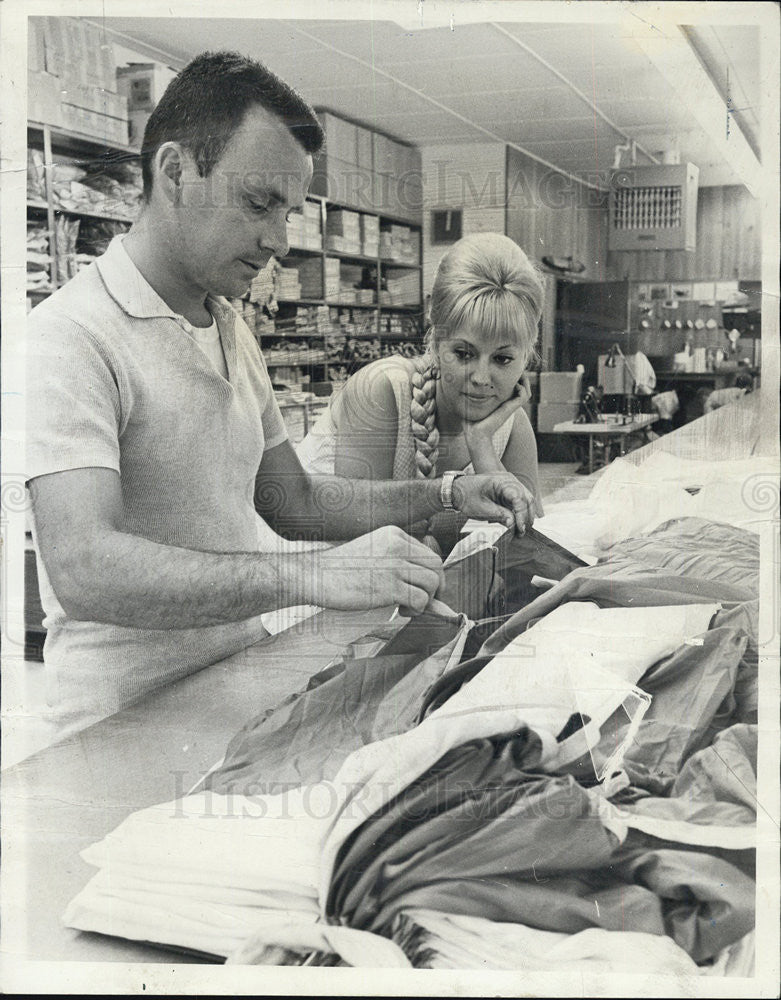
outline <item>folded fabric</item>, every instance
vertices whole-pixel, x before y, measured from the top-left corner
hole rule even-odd
[[[552,778],[531,773],[540,762],[542,747],[538,737],[525,728],[505,736],[472,741],[448,752],[437,763],[368,819],[339,847],[325,909],[328,919],[377,932],[387,929],[396,913],[405,907],[406,894],[427,886],[434,892],[452,877],[460,881],[499,877],[526,877],[536,879],[606,864],[618,842],[616,836],[605,828],[596,801],[571,778]]]
[[[638,465],[630,458],[616,460],[601,474],[586,501],[547,503],[545,516],[535,521],[535,528],[584,558],[602,555],[616,543],[626,538],[644,534],[673,519],[695,517],[727,523],[756,533],[770,514],[770,507],[762,501],[761,491],[768,493],[778,476],[778,460],[768,456],[758,456],[736,461],[698,461],[658,451]]]
[[[650,974],[668,976],[701,976],[702,971],[670,937],[626,931],[608,931],[594,927],[574,934],[545,931],[519,924],[494,921],[479,917],[416,908],[401,912],[394,921],[391,934],[417,968],[444,969],[471,969],[558,972],[617,974]]]
[[[415,906],[572,933],[591,927],[670,935],[697,962],[707,960],[752,929],[754,881],[730,863],[709,854],[659,845],[632,831],[624,844],[607,822],[597,797],[568,777],[538,775],[527,769],[539,760],[540,743],[525,730],[514,734],[478,741],[453,749],[345,839],[337,854],[325,911],[331,921],[387,935],[398,913]]]
[[[482,657],[460,665],[434,685],[422,707],[422,714],[436,714],[443,705],[448,714],[504,704],[523,704],[526,724],[557,736],[575,712],[601,726],[634,690],[637,681],[656,661],[671,654],[687,640],[705,631],[719,604],[695,604],[664,607],[616,608],[602,609],[593,604],[572,601],[559,606],[526,630],[514,636],[488,660]],[[516,616],[498,630],[508,636]],[[482,645],[485,652],[493,643],[493,636]]]
[[[400,733],[414,725],[420,702],[426,691],[460,656],[470,623],[456,616],[444,618],[427,612],[408,622],[398,618],[352,644],[333,663],[309,680],[307,688],[249,722],[231,742],[221,765],[204,779],[204,786],[218,793],[260,794],[334,778],[345,759],[358,747]]]
[[[731,695],[747,639],[735,629],[720,628],[707,631],[693,643],[683,645],[649,669],[638,682],[638,686],[651,697],[650,706],[633,734],[623,760],[623,767],[632,785],[657,794],[667,794],[688,757],[711,740],[713,723],[724,701]],[[592,753],[592,759],[600,760],[625,739],[631,723],[620,711],[603,725],[600,745]]]
[[[698,964],[713,959],[722,949],[739,940],[753,929],[756,886],[754,880],[734,865],[710,852],[687,850],[632,830],[611,861],[611,871],[617,878],[647,887],[662,901],[665,930]]]
[[[594,601],[603,607],[643,607],[678,604],[695,604],[710,600],[731,606],[758,598],[759,548],[757,536],[741,529],[696,518],[686,518],[663,525],[647,536],[639,539],[630,539],[613,546],[606,560],[596,565],[575,570],[505,622],[485,642],[479,653],[491,654],[499,651],[537,619],[541,618],[566,601]]]
[[[712,744],[693,754],[683,765],[674,778],[666,796],[644,795],[633,797],[630,789],[621,799],[617,815],[634,828],[661,839],[703,846],[713,846],[736,850],[748,850],[755,847],[757,726],[736,725],[716,735]]]
[[[272,797],[221,796],[205,792],[135,812],[100,842],[82,852],[83,859],[100,870],[69,905],[62,919],[69,927],[196,950],[207,955],[227,956],[262,928],[273,936],[273,929],[284,923],[313,924],[320,918],[317,891],[320,867],[319,849],[328,818],[317,802],[296,792]]]

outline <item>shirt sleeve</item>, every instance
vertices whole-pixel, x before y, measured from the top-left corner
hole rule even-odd
[[[87,467],[104,467],[120,471],[119,440],[121,413],[119,389],[110,360],[93,335],[70,320],[42,308],[38,316],[35,309],[29,316],[26,346],[26,481],[45,474]]]
[[[266,450],[273,448],[288,439],[288,432],[269,377],[269,393],[267,402],[261,416],[264,436],[264,446]]]

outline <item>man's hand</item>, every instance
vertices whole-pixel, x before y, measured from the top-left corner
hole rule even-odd
[[[460,476],[453,482],[453,502],[459,512],[473,518],[503,523],[520,535],[524,534],[527,527],[531,527],[534,519],[534,500],[532,494],[511,473],[495,473],[488,475]]]
[[[303,582],[306,603],[344,610],[366,609],[394,604],[401,606],[403,612],[417,614],[423,611],[443,580],[442,561],[432,550],[397,527],[383,527],[349,542],[318,554],[314,578]]]

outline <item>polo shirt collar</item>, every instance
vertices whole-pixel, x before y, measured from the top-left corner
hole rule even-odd
[[[97,260],[96,264],[108,291],[122,309],[131,316],[138,318],[177,317],[139,271],[122,244],[123,235],[114,236],[105,253]]]
[[[97,259],[96,264],[108,291],[122,309],[130,316],[147,319],[164,317],[173,319],[180,323],[183,317],[170,308],[144,277],[123,246],[124,233],[114,237],[103,255]],[[224,300],[208,295],[207,300],[210,304],[210,309],[215,319],[225,321],[230,317],[231,309]]]

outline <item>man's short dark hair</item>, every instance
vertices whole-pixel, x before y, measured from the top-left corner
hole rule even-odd
[[[251,107],[260,105],[280,119],[307,153],[314,155],[322,146],[325,134],[312,108],[299,94],[262,64],[234,52],[202,53],[190,62],[170,83],[150,117],[144,133],[141,156],[144,198],[149,200],[153,183],[152,166],[156,152],[163,143],[173,141],[180,143],[194,157],[200,176],[207,177],[219,161],[227,144]]]

